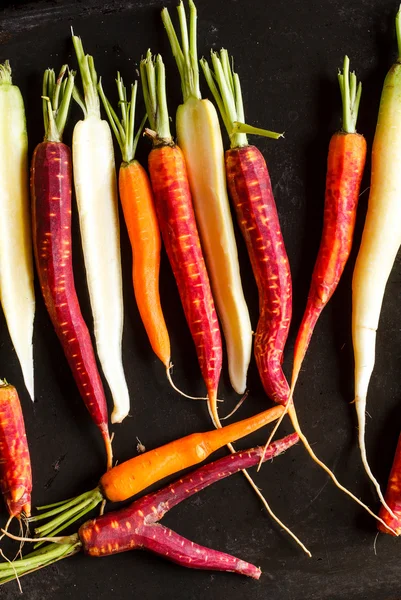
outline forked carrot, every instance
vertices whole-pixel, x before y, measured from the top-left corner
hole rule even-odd
[[[40,551],[29,554],[20,560],[0,564],[0,585],[72,555],[82,550],[88,556],[101,557],[135,549],[145,549],[182,566],[191,568],[233,572],[258,579],[262,571],[253,565],[225,553],[201,546],[183,537],[159,522],[168,511],[182,501],[217,481],[221,480],[240,470],[255,465],[264,451],[260,448],[254,448],[222,458],[191,473],[160,490],[137,500],[127,507],[88,521],[80,527],[77,534],[55,538],[47,536],[39,538],[40,542],[47,541],[53,542]],[[272,443],[265,454],[265,460],[274,458],[298,442],[297,433]],[[13,539],[20,541],[38,541],[33,538],[23,538],[7,534]]]
[[[120,74],[118,73],[117,84],[121,117],[121,121],[104,94],[101,83],[99,81],[98,90],[111,125],[122,152],[122,161],[119,172],[119,191],[125,220],[132,248],[133,260],[133,267],[132,271],[134,292],[139,312],[153,350],[168,371],[170,367],[170,341],[161,306],[159,290],[159,279],[161,240],[152,191],[148,176],[144,168],[135,158],[136,148],[146,117],[145,117],[134,138],[134,129],[137,88],[137,81],[131,87],[131,95],[128,102],[127,92]]]

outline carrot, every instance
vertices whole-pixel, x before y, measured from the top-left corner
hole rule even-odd
[[[134,137],[135,108],[137,91],[137,81],[131,88],[131,97],[128,103],[126,89],[118,72],[117,85],[122,119],[120,120],[105,95],[100,81],[98,89],[111,126],[121,149],[123,161],[119,171],[119,188],[121,203],[133,253],[133,286],[139,312],[153,350],[168,371],[170,367],[170,341],[160,302],[159,287],[159,279],[161,240],[152,191],[147,173],[135,157],[138,140],[146,119],[146,116]]]
[[[88,556],[101,557],[136,549],[145,549],[182,566],[192,568],[236,572],[259,580],[261,573],[260,569],[233,556],[194,543],[159,523],[167,512],[182,501],[219,480],[223,479],[240,470],[256,465],[263,453],[263,448],[259,447],[228,456],[200,468],[157,492],[148,495],[136,501],[128,507],[88,521],[81,526],[76,534],[59,538],[46,537],[42,540],[53,542],[37,553],[32,553],[21,560],[13,561],[12,565],[4,563],[0,564],[0,585],[6,582],[76,553],[81,550]],[[263,460],[271,459],[285,451],[298,441],[298,434],[292,434],[281,440],[274,442],[267,450]],[[38,541],[26,537],[24,541]],[[24,540],[15,536],[9,536],[15,539]]]
[[[259,294],[259,318],[255,335],[254,352],[260,378],[267,395],[276,402],[285,404],[289,395],[289,387],[282,369],[283,354],[291,320],[292,308],[292,286],[290,269],[266,163],[260,151],[254,146],[248,144],[246,134],[238,133],[230,136],[230,149],[224,154],[229,192],[234,205],[239,225],[246,244]],[[200,61],[210,89],[218,105],[228,132],[230,135],[234,121],[244,121],[241,89],[238,74],[232,71],[227,50],[221,50],[220,56],[215,52],[211,53],[214,75],[211,71],[205,58]]]
[[[79,218],[84,259],[89,293],[94,323],[94,332],[99,359],[113,398],[114,409],[111,415],[111,423],[119,423],[129,414],[130,400],[122,362],[123,304],[117,188],[112,134],[108,122],[101,119],[99,99],[97,89],[97,75],[92,57],[84,54],[81,39],[73,34],[73,42],[79,66],[84,92],[84,100],[74,87],[74,96],[83,110],[84,118],[74,126],[72,147],[74,182]]]
[[[154,61],[149,50],[146,59],[142,60],[140,67],[145,102],[151,130],[146,130],[153,140],[153,148],[149,155],[148,163],[158,220],[167,254],[174,274],[187,322],[195,345],[201,372],[207,388],[209,412],[214,420],[217,414],[217,394],[222,362],[222,346],[219,326],[194,214],[184,158],[180,148],[174,144],[170,132],[167,105],[165,95],[165,74],[163,61],[159,54]]]
[[[367,213],[360,247],[353,276],[352,289],[352,333],[355,363],[355,405],[359,427],[359,444],[363,463],[367,474],[374,484],[382,504],[388,509],[378,483],[371,470],[367,460],[365,441],[366,402],[369,383],[374,368],[376,335],[386,284],[399,248],[401,244],[401,174],[399,166],[401,158],[401,9],[396,15],[396,26],[398,49],[398,59],[388,72],[385,80],[381,98],[378,118],[372,150],[372,162],[371,181]]]
[[[388,527],[384,527],[380,521],[378,524],[378,528],[381,532],[394,535],[393,530],[397,535],[401,535],[401,434],[400,434],[389,478],[385,495],[385,501],[391,512],[383,505],[380,510],[379,515]],[[389,530],[390,527],[393,531]]]
[[[0,210],[1,214],[0,225],[0,299],[11,340],[20,363],[25,385],[32,400],[34,399],[34,377],[32,341],[35,305],[33,262],[29,207],[29,190],[28,143],[23,99],[19,88],[12,84],[10,63],[6,61],[0,68]]]
[[[178,8],[182,41],[180,45],[167,9],[162,10],[162,18],[179,71],[184,103],[177,108],[176,123],[178,143],[184,155],[193,202],[208,271],[215,301],[226,343],[230,381],[236,393],[244,394],[246,387],[246,378],[252,350],[252,329],[248,310],[243,292],[240,274],[237,249],[227,191],[224,163],[224,153],[218,115],[213,105],[209,100],[201,98],[199,86],[199,72],[197,56],[196,27],[196,8],[192,0],[189,0],[190,17],[189,22],[189,36],[184,6],[181,0]],[[218,422],[216,410],[213,421]]]
[[[106,399],[97,366],[90,335],[81,312],[74,282],[71,247],[71,194],[72,180],[71,153],[69,147],[61,142],[74,84],[74,74],[70,73],[67,80],[63,79],[67,69],[66,64],[61,70],[56,83],[53,69],[45,70],[43,85],[43,111],[45,126],[45,138],[35,149],[32,159],[31,176],[32,218],[34,252],[41,290],[48,312],[72,372],[81,396],[94,422],[99,429],[105,443],[108,469],[112,464],[112,450],[108,427],[108,416]]]
[[[314,453],[307,439],[301,430],[292,400],[293,390],[289,388],[281,368],[282,353],[288,330],[286,316],[290,316],[291,284],[289,269],[282,239],[269,176],[265,162],[258,150],[248,146],[246,133],[258,134],[277,139],[281,135],[243,124],[244,114],[239,76],[232,70],[227,52],[222,50],[220,56],[212,51],[212,59],[215,70],[213,75],[205,59],[201,62],[208,84],[218,105],[231,140],[232,147],[226,154],[227,171],[229,187],[242,231],[245,238],[260,296],[261,314],[265,310],[271,319],[267,326],[262,318],[258,325],[265,337],[261,337],[259,349],[255,342],[255,351],[260,375],[266,391],[274,401],[285,404],[286,408],[273,430],[266,444],[267,447],[287,411],[294,427],[310,456],[331,478],[335,485],[376,518],[373,512],[340,483],[332,472]],[[327,176],[325,225],[321,250],[317,262],[319,266],[315,276],[333,292],[350,250],[350,242],[342,230],[343,225],[350,223],[346,231],[352,236],[355,219],[355,212],[364,160],[364,152],[357,170],[354,159],[345,169],[347,154],[335,157],[329,155],[329,167]],[[356,113],[350,114],[351,108],[348,95],[343,96],[346,117],[344,127],[351,128],[350,119],[356,119]],[[340,244],[334,244],[333,250],[329,253],[333,228],[340,230]],[[356,96],[356,79],[354,74],[351,78],[351,98],[359,103],[360,90]],[[345,60],[344,77],[339,80],[348,89],[348,59]],[[335,134],[334,138],[356,136],[364,141],[357,133]],[[341,143],[329,147],[341,153]],[[336,172],[340,179],[335,188]],[[333,273],[331,268],[333,264],[338,266]],[[333,219],[338,218],[338,223],[333,224]],[[332,220],[327,224],[328,216]]]
[[[208,456],[228,443],[238,440],[279,418],[284,410],[283,406],[276,406],[259,414],[242,421],[227,426],[220,429],[204,433],[195,433],[152,450],[148,451],[114,467],[101,477],[98,487],[75,498],[39,508],[50,510],[30,519],[34,522],[55,517],[48,522],[34,531],[41,535],[52,535],[62,530],[67,526],[94,508],[104,500],[115,501],[125,500],[142,491],[154,483],[161,480],[170,475],[204,461]]]
[[[32,477],[30,457],[22,411],[17,389],[4,380],[0,380],[0,488],[10,516],[20,518],[23,514],[28,518],[31,513],[31,503]]]

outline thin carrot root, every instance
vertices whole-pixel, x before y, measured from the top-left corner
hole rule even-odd
[[[109,434],[108,428],[100,426],[101,433],[104,441],[106,451],[107,463],[107,470],[111,469],[113,465],[113,458],[112,441]]]
[[[233,410],[227,415],[223,417],[220,417],[220,420],[225,420],[233,416],[246,400],[249,394],[249,390],[246,390],[244,394],[237,404],[235,406]]]
[[[166,367],[166,375],[169,383],[174,390],[184,397],[188,399],[197,400],[202,400],[209,401],[208,397],[204,396],[205,397],[195,397],[187,394],[181,390],[177,387],[172,379],[171,375],[171,371],[173,368],[173,363],[170,363],[168,367]],[[221,400],[217,399],[217,402],[221,402],[224,400]]]
[[[366,452],[365,437],[365,425],[366,421],[365,414],[366,403],[362,403],[358,402],[358,398],[355,398],[355,406],[358,420],[359,428],[358,440],[360,449],[362,462],[366,472],[373,484],[380,500],[385,509],[387,510],[393,519],[397,520],[398,518],[390,508],[385,500],[378,482],[374,476],[369,465]]]
[[[306,547],[299,539],[274,513],[266,499],[246,469],[241,471],[261,501],[271,518],[281,527],[287,532],[309,557],[312,556],[310,552]],[[210,416],[216,428],[223,428],[217,412],[217,405],[213,401],[213,396],[208,405]],[[233,455],[236,453],[234,446],[228,442],[227,447]],[[266,453],[266,448],[264,448],[262,462]]]

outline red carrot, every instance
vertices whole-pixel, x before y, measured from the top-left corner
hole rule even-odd
[[[290,268],[281,230],[267,166],[263,156],[255,146],[249,145],[245,133],[235,133],[230,136],[231,147],[225,154],[226,173],[229,192],[234,205],[239,225],[246,244],[259,294],[259,319],[255,335],[254,352],[259,374],[266,393],[273,401],[285,404],[289,396],[289,387],[282,369],[283,353],[288,334],[292,311],[292,288]],[[218,105],[229,133],[231,133],[233,121],[244,121],[240,84],[238,75],[231,70],[229,57],[226,50],[221,50],[220,55],[216,52],[210,53],[215,71],[213,76],[206,60],[202,58],[201,63],[206,79]],[[279,133],[271,137],[280,137]]]
[[[148,135],[152,136],[154,147],[149,156],[149,170],[159,224],[169,260],[174,274],[187,322],[195,344],[200,367],[207,389],[210,413],[215,424],[219,423],[217,412],[217,392],[222,362],[222,346],[219,326],[194,214],[184,158],[180,149],[173,142],[170,132],[167,108],[165,100],[165,84],[164,67],[161,57],[157,56],[155,66],[149,51],[147,58],[141,62],[141,74],[148,117],[153,131],[147,130]]]
[[[77,552],[81,548],[88,556],[105,556],[134,549],[145,549],[185,567],[234,572],[258,579],[262,573],[257,567],[230,555],[198,545],[158,523],[166,513],[180,502],[215,482],[256,464],[263,455],[263,448],[259,447],[228,456],[202,467],[159,491],[141,498],[128,507],[89,521],[80,527],[78,534],[54,539],[61,543],[58,553],[55,544],[51,544],[36,554],[29,555],[22,561],[14,561],[11,566],[4,563],[0,565],[0,584],[15,578],[15,573],[21,576],[33,569],[37,569]],[[298,441],[298,435],[294,433],[272,444],[265,453],[264,460],[269,460],[285,451]]]
[[[378,528],[381,532],[393,535],[395,531],[396,535],[401,535],[401,434],[400,434],[390,474],[387,485],[387,489],[384,498],[387,505],[391,510],[393,515],[382,505],[379,514],[382,519],[394,532],[385,527],[378,521]]]
[[[106,400],[95,357],[89,332],[81,313],[74,283],[71,250],[71,156],[70,149],[60,141],[66,119],[75,77],[70,72],[67,84],[60,90],[61,84],[66,68],[63,66],[56,85],[53,70],[46,70],[44,82],[44,95],[52,98],[45,101],[44,112],[46,133],[44,141],[36,147],[32,160],[31,171],[31,185],[34,252],[40,285],[47,309],[66,356],[82,398],[94,422],[100,430],[106,447],[108,469],[112,463],[112,451],[108,428],[108,417]]]
[[[31,511],[32,478],[30,457],[22,411],[16,388],[5,381],[0,380],[0,489],[3,495],[10,516],[19,518],[23,512],[29,518]]]

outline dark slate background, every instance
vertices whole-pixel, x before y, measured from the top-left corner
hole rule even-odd
[[[365,512],[336,489],[299,446],[266,466],[255,478],[277,513],[311,549],[313,557],[309,559],[269,519],[240,474],[213,486],[174,509],[164,522],[197,542],[238,555],[261,566],[264,574],[258,583],[235,575],[186,570],[139,551],[99,560],[77,556],[21,580],[26,600],[71,599],[138,599],[283,600],[399,600],[401,596],[401,542],[381,534],[374,554],[375,523]],[[260,139],[256,141],[268,161],[294,282],[294,315],[284,368],[289,375],[294,337],[302,315],[322,227],[326,157],[330,136],[340,125],[340,97],[336,75],[346,52],[363,83],[359,128],[371,147],[383,79],[396,54],[394,19],[398,3],[388,0],[288,0],[284,3],[273,0],[199,0],[199,56],[224,45],[233,54],[242,82],[247,121],[276,130],[285,130],[286,138],[277,142]],[[0,16],[0,60],[11,60],[15,83],[20,86],[26,103],[30,150],[42,139],[41,76],[48,65],[58,69],[65,60],[75,67],[69,26],[82,37],[86,51],[93,53],[106,90],[115,102],[114,77],[118,68],[128,83],[135,78],[139,60],[149,47],[164,54],[167,69],[169,106],[172,117],[180,100],[179,81],[159,15],[161,0],[135,1],[110,0],[15,2],[3,1]],[[102,473],[104,458],[101,440],[82,403],[37,289],[37,308],[34,341],[36,384],[36,403],[29,400],[3,318],[0,327],[1,374],[18,387],[25,416],[34,472],[33,504],[51,503],[93,487]],[[362,470],[356,442],[356,424],[353,405],[353,362],[350,330],[352,270],[361,233],[368,194],[361,195],[353,253],[337,291],[318,324],[295,396],[300,420],[316,452],[336,473],[340,481],[377,511],[378,502]],[[205,405],[179,397],[166,383],[163,369],[151,352],[135,304],[131,283],[131,254],[124,223],[121,235],[125,306],[124,361],[132,402],[132,417],[115,428],[114,455],[120,462],[136,453],[136,435],[148,449],[195,431],[208,430],[209,422]],[[378,337],[376,367],[369,391],[367,445],[371,466],[384,488],[387,479],[401,424],[401,316],[399,297],[401,267],[397,259],[387,287]],[[171,335],[176,384],[193,394],[204,394],[195,354],[169,266],[163,255],[161,284],[163,306]],[[78,290],[86,319],[91,322],[76,212],[74,211],[74,264]],[[250,396],[235,418],[242,418],[268,407],[253,362],[249,374]],[[244,287],[254,326],[258,316],[257,295],[244,245],[238,235],[238,242]],[[219,393],[226,401],[220,413],[228,412],[239,399],[230,389],[225,364]],[[18,598],[18,586],[13,582],[0,590],[3,600]],[[64,138],[70,144],[73,124],[82,116],[75,105]],[[261,432],[238,444],[239,448],[265,441],[266,432]],[[142,141],[138,157],[145,162],[149,146]],[[369,164],[361,190],[369,186]],[[174,17],[175,1],[167,1]],[[208,93],[202,78],[202,93]]]

